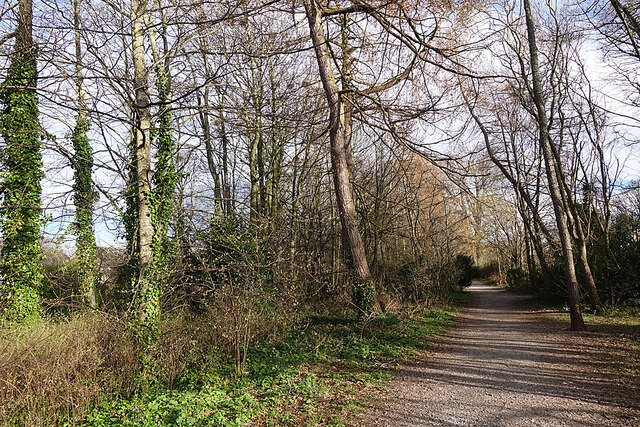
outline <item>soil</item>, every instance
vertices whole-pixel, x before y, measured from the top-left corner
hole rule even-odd
[[[457,324],[434,348],[433,352],[424,356],[415,365],[400,367],[388,391],[374,397],[365,412],[352,420],[351,425],[362,426],[640,426],[640,387],[636,377],[631,381],[617,369],[605,369],[612,366],[602,355],[623,355],[636,361],[637,354],[629,355],[627,346],[613,335],[594,332],[570,332],[566,323],[549,321],[537,310],[531,297],[512,294],[501,289],[474,282],[470,289],[474,297]]]

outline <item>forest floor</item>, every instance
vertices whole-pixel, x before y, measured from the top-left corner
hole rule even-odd
[[[588,332],[570,332],[566,321],[550,315],[549,310],[538,310],[532,297],[517,295],[496,287],[491,287],[475,282],[469,289],[474,297],[446,338],[441,338],[434,348],[420,360],[412,365],[399,367],[395,378],[387,391],[376,393],[363,413],[351,420],[351,425],[364,426],[533,426],[640,426],[640,325],[599,325]]]

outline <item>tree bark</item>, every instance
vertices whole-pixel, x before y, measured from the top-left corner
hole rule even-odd
[[[524,0],[524,5],[529,47],[533,85],[533,95],[538,117],[540,143],[542,148],[550,194],[553,204],[556,222],[563,251],[565,274],[568,289],[569,307],[571,319],[571,330],[586,330],[580,308],[580,296],[573,258],[573,250],[562,201],[560,190],[555,171],[559,167],[553,154],[549,132],[549,127],[541,81],[534,24],[531,9],[530,0]]]
[[[144,34],[144,18],[147,7],[147,0],[131,0],[131,11],[132,58],[133,62],[135,99],[134,104],[135,121],[134,130],[135,157],[137,176],[136,184],[138,204],[137,208],[138,230],[138,252],[137,257],[139,271],[138,282],[138,289],[140,301],[138,308],[138,319],[141,324],[148,324],[154,321],[157,314],[158,304],[158,299],[154,284],[148,280],[147,273],[153,259],[152,243],[153,237],[153,229],[150,212],[151,176],[151,119],[150,100],[148,82],[148,69],[145,63]]]
[[[322,13],[316,6],[313,0],[304,0],[304,4],[323,86],[329,109],[329,125],[332,171],[338,209],[340,216],[343,234],[348,247],[350,259],[348,263],[352,268],[356,284],[361,284],[370,279],[370,273],[363,243],[358,227],[355,204],[351,181],[351,172],[349,166],[349,154],[347,150],[348,122],[348,110],[340,96],[339,90],[332,67],[331,58],[321,21]]]

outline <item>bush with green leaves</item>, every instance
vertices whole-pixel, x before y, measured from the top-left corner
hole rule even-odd
[[[458,278],[457,283],[461,290],[462,289],[471,285],[473,279],[479,276],[479,270],[470,256],[460,254],[456,256],[455,262],[455,266],[458,271]]]
[[[605,252],[602,236],[591,244],[590,251],[592,265],[602,300],[612,305],[619,305],[633,303],[640,299],[640,277],[638,273],[640,269],[640,242],[637,237],[640,233],[640,217],[632,214],[620,214],[614,218],[609,237],[610,253]]]
[[[513,267],[506,271],[506,277],[507,287],[512,290],[523,292],[531,292],[530,281],[528,275],[521,267]]]

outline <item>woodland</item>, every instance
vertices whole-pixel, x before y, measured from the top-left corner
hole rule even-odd
[[[475,277],[535,296],[569,312],[572,331],[585,330],[583,314],[638,313],[640,301],[640,161],[635,151],[640,133],[640,5],[637,1],[413,0],[1,0],[0,19],[0,423],[8,425],[154,425],[333,424],[349,405],[348,393],[381,373],[369,367],[400,362],[453,320],[464,289]]]

